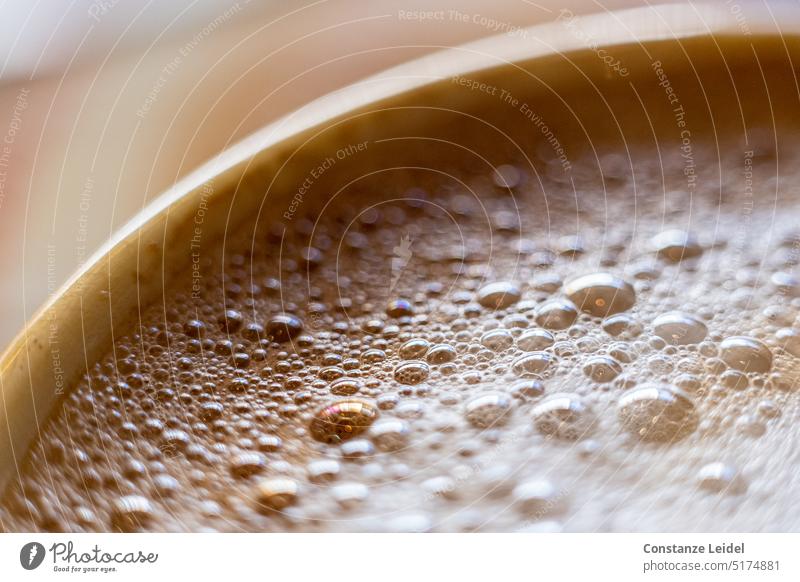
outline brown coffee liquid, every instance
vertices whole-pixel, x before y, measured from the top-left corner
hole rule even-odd
[[[71,391],[34,444],[19,476],[1,498],[0,522],[5,530],[102,531],[688,531],[797,530],[797,400],[794,387],[800,371],[798,173],[791,153],[781,151],[780,179],[771,149],[732,147],[718,155],[717,144],[697,142],[689,163],[677,147],[630,161],[624,153],[588,153],[566,169],[558,159],[525,161],[512,149],[496,172],[469,161],[434,172],[403,170],[382,174],[373,186],[345,191],[328,207],[303,200],[290,219],[227,233],[223,253],[202,257],[199,297],[179,289],[151,307]]]

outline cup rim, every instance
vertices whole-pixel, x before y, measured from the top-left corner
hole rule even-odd
[[[800,35],[800,20],[780,17],[784,12],[800,16],[800,9],[787,3],[778,3],[769,17],[749,4],[742,5],[742,14],[746,14],[749,32],[743,32],[732,12],[711,4],[696,5],[689,11],[687,6],[679,4],[660,4],[603,13],[574,16],[575,35],[564,35],[558,20],[525,28],[512,35],[496,35],[441,50],[387,69],[317,98],[261,128],[214,156],[171,186],[140,210],[100,246],[47,300],[26,323],[26,328],[57,302],[60,296],[113,249],[134,234],[151,219],[179,200],[189,196],[210,179],[236,168],[255,156],[297,134],[314,128],[368,105],[405,94],[447,78],[468,73],[477,73],[550,55],[576,52],[588,49],[586,39],[594,39],[597,33],[603,33],[603,42],[595,46],[605,48],[623,45],[718,36]],[[538,40],[539,46],[527,46],[517,40],[520,35]],[[11,350],[7,347],[0,359],[0,372]],[[17,343],[18,334],[9,346]]]
[[[742,29],[740,18],[726,6],[706,4],[664,4],[579,16],[562,10],[554,21],[444,49],[386,70],[323,96],[276,120],[215,156],[170,187],[140,211],[105,241],[29,319],[0,356],[0,391],[3,397],[0,407],[4,417],[0,419],[10,431],[8,397],[16,391],[28,391],[33,405],[35,387],[5,377],[25,358],[28,368],[38,355],[27,350],[42,322],[87,275],[101,268],[114,252],[127,244],[136,243],[137,235],[170,209],[193,199],[209,180],[231,183],[254,158],[293,140],[296,136],[323,126],[364,108],[407,95],[448,78],[481,73],[547,57],[629,45],[645,46],[656,42],[725,37],[743,38],[800,36],[800,8],[787,2],[766,7],[742,3],[741,11],[747,23],[747,31]],[[20,451],[14,451],[14,445],[4,433],[0,439],[0,463],[25,454],[31,442],[26,442]],[[0,487],[4,486],[12,467],[0,466]],[[565,34],[565,19],[569,19],[571,34]],[[11,456],[2,451],[7,447],[11,447]],[[42,417],[46,418],[51,410],[45,410]]]

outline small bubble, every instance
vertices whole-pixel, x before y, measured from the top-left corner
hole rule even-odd
[[[123,532],[130,532],[142,529],[153,519],[154,514],[154,510],[151,503],[147,498],[137,495],[128,495],[115,500],[113,504],[111,518],[113,526]]]
[[[603,320],[602,325],[603,330],[610,335],[616,337],[625,334],[629,336],[637,336],[641,331],[641,327],[631,315],[623,313],[612,316]]]
[[[743,390],[748,387],[749,381],[747,375],[742,372],[735,370],[726,370],[720,377],[722,384],[729,389],[738,390]]]
[[[539,375],[546,371],[550,366],[554,359],[550,353],[542,351],[529,353],[518,358],[512,363],[512,370],[518,377],[527,377]]]
[[[325,459],[310,462],[306,467],[306,473],[309,481],[313,483],[328,483],[335,480],[338,476],[340,472],[340,464],[336,461],[332,459]]]
[[[500,352],[509,348],[513,345],[514,341],[512,334],[506,329],[499,329],[491,330],[481,335],[481,344],[485,347],[495,352]]]
[[[800,357],[800,333],[790,328],[781,328],[775,334],[778,341],[778,345],[782,346],[784,350],[793,356]]]
[[[669,312],[656,318],[653,323],[653,330],[655,334],[671,345],[679,345],[698,344],[707,336],[707,329],[704,323],[692,315],[681,312]]]
[[[535,379],[519,380],[511,386],[509,394],[522,400],[528,400],[540,397],[544,394],[545,389],[544,384],[540,381]]]
[[[694,404],[689,396],[677,388],[663,384],[651,384],[639,387],[623,395],[618,404],[618,414],[620,422],[626,430],[638,436],[644,441],[659,442],[671,442],[683,438],[695,430],[698,421]]]
[[[278,477],[274,478],[265,479],[258,483],[255,490],[256,499],[262,508],[277,511],[284,509],[296,503],[299,493],[299,488],[296,481],[286,478]]]
[[[703,253],[703,248],[692,234],[676,229],[672,229],[660,233],[651,240],[654,249],[659,256],[671,262],[679,262],[683,260],[699,256]]]
[[[758,404],[757,411],[759,415],[765,418],[775,418],[779,417],[781,413],[780,409],[777,404],[770,400],[763,400]]]
[[[769,371],[772,366],[772,354],[768,347],[761,341],[751,337],[741,336],[726,338],[720,345],[720,354],[723,361],[731,367],[744,372],[764,373]]]
[[[325,407],[316,414],[311,422],[309,429],[311,436],[318,441],[334,444],[353,437],[365,431],[374,421],[378,415],[377,409],[367,402],[358,400],[341,400]]]
[[[397,366],[394,371],[394,377],[399,383],[407,385],[416,385],[428,378],[429,372],[429,366],[423,362],[417,361],[408,361]]]
[[[369,496],[369,488],[364,484],[356,482],[344,482],[336,485],[332,487],[330,493],[333,498],[342,508],[349,509],[365,501]]]
[[[551,481],[544,479],[530,479],[519,484],[512,491],[511,496],[518,511],[528,516],[539,517],[558,512],[562,510],[564,500],[558,489]]]
[[[482,287],[478,293],[478,301],[483,307],[495,309],[503,309],[508,307],[519,301],[521,297],[521,293],[518,287],[512,282],[495,282]]]
[[[231,473],[236,477],[241,478],[246,478],[251,476],[264,470],[266,463],[264,456],[257,453],[242,453],[234,457],[231,462],[230,469]]]
[[[614,380],[622,371],[622,365],[612,357],[600,355],[589,358],[585,363],[583,367],[583,371],[586,376],[599,383],[605,383]]]
[[[743,493],[746,489],[746,485],[739,475],[735,468],[720,462],[713,462],[702,467],[698,473],[697,479],[698,487],[709,492],[716,493],[738,494]]]
[[[427,362],[434,365],[444,364],[455,360],[457,356],[456,350],[451,346],[447,344],[439,344],[430,348],[426,356]]]
[[[567,296],[579,309],[597,317],[605,317],[629,310],[635,304],[635,293],[633,287],[625,281],[608,273],[594,273],[572,279],[565,284],[564,291]]]
[[[365,439],[354,439],[343,443],[340,449],[341,454],[344,459],[352,461],[362,460],[375,454],[375,450],[373,444],[369,441]]]
[[[361,383],[356,380],[349,378],[343,378],[333,382],[330,387],[331,393],[338,396],[350,396],[359,392],[362,387]]]
[[[243,322],[243,317],[240,312],[232,309],[229,309],[224,312],[223,316],[219,318],[219,323],[221,328],[228,333],[234,333],[239,330]]]
[[[396,318],[407,317],[413,315],[414,312],[413,307],[409,301],[404,299],[397,299],[389,302],[386,309],[386,312],[389,317]]]
[[[574,323],[578,315],[578,310],[572,302],[565,300],[551,300],[541,305],[536,311],[535,319],[537,324],[542,327],[548,329],[559,330],[568,328]]]
[[[299,318],[293,315],[284,313],[273,317],[266,323],[266,334],[268,339],[280,343],[287,342],[300,334],[303,328],[303,323]]]
[[[766,432],[767,428],[764,423],[754,416],[750,415],[743,415],[736,419],[735,427],[741,433],[748,436],[756,438],[763,436]]]
[[[497,166],[492,175],[495,185],[501,188],[512,189],[520,185],[522,179],[522,175],[519,169],[515,166],[508,164],[504,164]]]
[[[465,417],[468,422],[474,426],[480,428],[487,428],[507,422],[511,407],[511,399],[505,394],[496,392],[481,395],[468,402],[465,409]]]
[[[415,338],[410,340],[409,340],[402,345],[399,351],[399,355],[402,359],[409,360],[419,359],[424,357],[430,347],[430,343],[426,340],[421,338]]]
[[[577,440],[586,436],[592,429],[595,422],[594,416],[586,405],[577,394],[559,393],[548,397],[535,406],[532,412],[534,426],[539,432],[547,436],[551,436],[566,440]]]
[[[205,421],[209,421],[214,420],[218,418],[223,414],[224,408],[222,404],[215,402],[206,402],[201,405],[200,414],[200,418]]]
[[[373,424],[369,431],[369,435],[373,442],[377,448],[386,451],[395,451],[403,449],[407,446],[410,434],[410,429],[407,423],[398,419],[382,419]]]
[[[543,329],[536,329],[525,332],[516,339],[516,344],[519,349],[526,352],[540,351],[552,346],[555,340],[553,334]]]

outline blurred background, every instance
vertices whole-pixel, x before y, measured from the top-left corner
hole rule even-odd
[[[5,347],[43,302],[119,227],[161,192],[203,162],[261,126],[323,94],[391,66],[448,46],[496,34],[512,34],[518,28],[556,19],[562,8],[580,14],[647,4],[647,0],[383,0],[169,0],[5,0],[0,27],[0,217],[3,251],[0,255],[0,346]]]

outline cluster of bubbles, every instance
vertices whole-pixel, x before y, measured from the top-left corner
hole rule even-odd
[[[631,198],[629,181],[618,179],[604,198],[587,176],[580,205],[562,192],[546,195],[522,166],[504,165],[493,175],[464,173],[481,200],[447,184],[423,184],[399,201],[367,206],[356,195],[334,215],[294,222],[284,237],[278,224],[257,231],[256,237],[230,240],[219,277],[209,275],[200,304],[178,290],[150,312],[73,389],[30,454],[19,480],[4,495],[0,515],[4,529],[91,530],[514,530],[695,528],[697,512],[715,528],[788,527],[777,511],[757,512],[781,468],[770,460],[770,439],[794,413],[793,389],[800,357],[798,235],[769,209],[756,208],[749,219],[755,230],[786,231],[780,240],[726,239],[723,233],[736,233],[738,205],[707,197],[686,208],[659,189]],[[410,253],[395,250],[403,239],[412,241]],[[663,168],[647,164],[652,182]],[[772,504],[792,503],[788,491]]]

